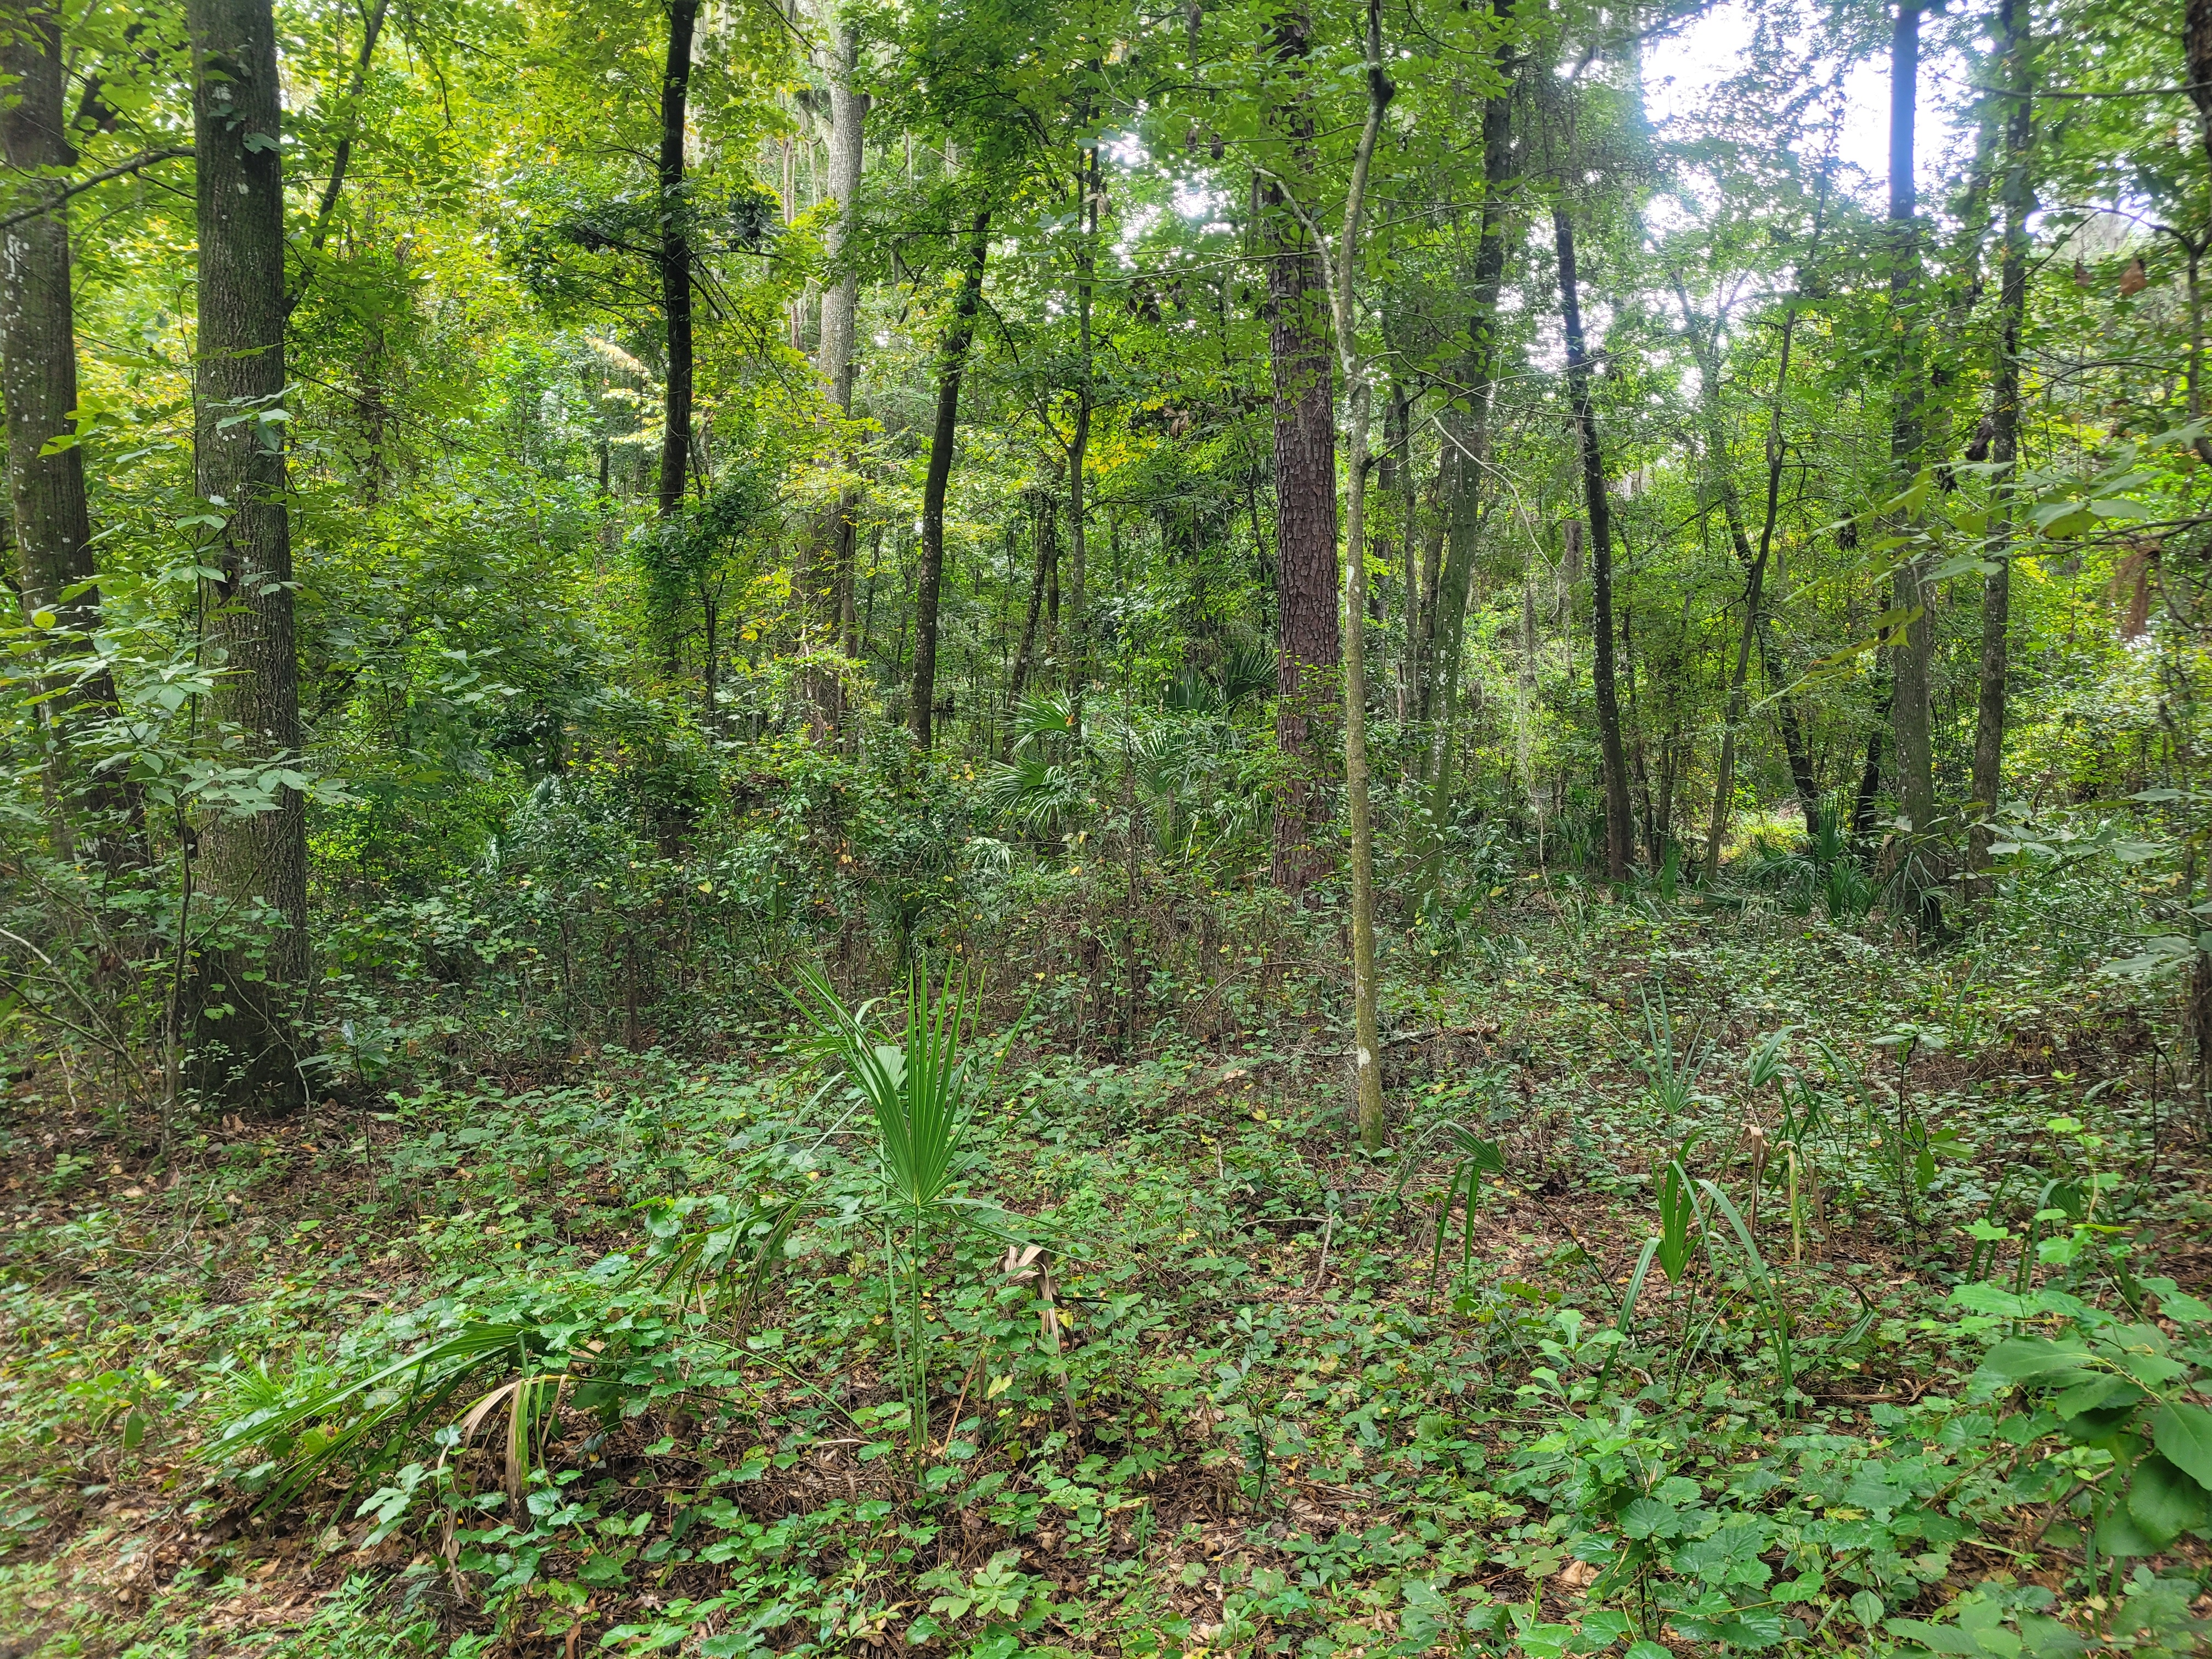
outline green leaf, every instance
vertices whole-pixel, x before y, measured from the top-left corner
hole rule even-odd
[[[2207,1492],[2161,1455],[2153,1455],[2142,1460],[2134,1468],[2128,1495],[2127,1511],[2145,1534],[2163,1548],[2184,1531],[2203,1528],[2209,1516]]]
[[[2150,1534],[2123,1507],[2117,1504],[2106,1510],[2095,1528],[2094,1540],[2100,1553],[2114,1558],[2141,1557],[2157,1553],[2165,1542]]]
[[[2089,1351],[2079,1343],[2063,1344],[2044,1338],[2026,1337],[2011,1339],[1995,1346],[1984,1358],[1982,1368],[2008,1380],[2017,1382],[2088,1369],[2094,1358]]]
[[[1685,1528],[1685,1522],[1680,1510],[1650,1497],[1639,1497],[1631,1501],[1621,1512],[1622,1533],[1631,1540],[1678,1537]]]
[[[2160,1453],[2206,1490],[2212,1490],[2212,1412],[2185,1402],[2174,1402],[2161,1407],[2152,1420],[2153,1437]]]
[[[2130,1385],[2118,1376],[2107,1374],[2094,1376],[2060,1393],[2052,1401],[2052,1407],[2061,1418],[2069,1418],[2105,1405],[2114,1394],[2125,1390],[2132,1391]]]

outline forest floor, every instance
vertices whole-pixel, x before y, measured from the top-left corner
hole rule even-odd
[[[918,1439],[893,1381],[896,1325],[879,1238],[860,1217],[872,1154],[817,1096],[821,1071],[775,1033],[714,1064],[616,1054],[555,1085],[488,1080],[277,1124],[208,1123],[162,1158],[46,1071],[12,1091],[0,1252],[0,1656],[786,1654],[1681,1654],[1723,1651],[2190,1652],[2209,1629],[2203,1505],[2165,1514],[2129,1476],[2130,1400],[2183,1399],[2209,1364],[2212,1173],[2202,1117],[2170,1102],[2170,1048],[2125,983],[2090,976],[2053,941],[1942,955],[1802,918],[1642,905],[1560,905],[1533,886],[1485,921],[1489,943],[1395,996],[1388,1057],[1400,1155],[1367,1160],[1348,1145],[1341,1064],[1328,1056],[1164,1051],[1134,1062],[1015,1048],[978,1115],[969,1188],[1045,1250],[1049,1284],[980,1229],[942,1245],[929,1276],[930,1423]],[[2035,1332],[2170,1353],[2150,1395],[2102,1395],[2102,1450],[1988,1368],[1993,1342]],[[683,1241],[761,1190],[818,1190],[770,1289],[746,1308],[661,1269]],[[430,1398],[380,1462],[359,1448],[288,1497],[282,1483],[362,1407],[405,1393],[404,1367],[344,1402],[342,1388],[457,1330],[526,1331]],[[218,1426],[318,1397],[331,1403],[258,1440]],[[1762,1043],[1786,1027],[1776,1078],[1751,1078]]]

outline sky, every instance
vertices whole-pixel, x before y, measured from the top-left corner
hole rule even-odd
[[[1670,118],[1689,114],[1699,107],[1708,85],[1737,72],[1752,34],[1752,21],[1738,0],[1723,0],[1668,36],[1646,45],[1643,58],[1648,116],[1661,130]],[[1844,81],[1844,106],[1838,142],[1838,159],[1860,174],[1859,186],[1885,191],[1887,176],[1888,68],[1886,53],[1853,66]],[[1923,56],[1917,99],[1917,175],[1923,192],[1934,190],[1949,169],[1944,165],[1954,143],[1953,115],[1967,106],[1965,64],[1954,53],[1940,46],[1929,25],[1923,34]]]

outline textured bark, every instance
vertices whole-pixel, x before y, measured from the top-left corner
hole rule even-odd
[[[81,452],[73,446],[47,456],[40,453],[49,440],[69,433],[77,399],[69,239],[65,211],[58,205],[11,225],[0,239],[5,282],[0,282],[0,372],[4,372],[9,488],[25,606],[81,625],[87,606],[62,607],[61,591],[91,574],[90,531]],[[63,183],[58,174],[76,159],[64,128],[63,63],[58,15],[44,9],[9,17],[13,36],[0,56],[0,67],[15,78],[13,106],[0,112],[7,165],[27,192],[50,199]]]
[[[231,763],[296,755],[301,739],[283,427],[255,417],[278,408],[286,382],[283,210],[279,161],[281,105],[270,0],[190,0],[186,16],[193,48],[198,260],[196,467],[198,493],[222,506],[226,526],[201,557],[220,574],[204,585],[204,655],[223,669],[212,699],[212,716],[243,740]],[[196,964],[188,1041],[187,1082],[236,1109],[282,1112],[304,1104],[303,1045],[295,1024],[309,976],[304,799],[295,789],[279,788],[273,810],[240,817],[210,813],[198,827],[198,885],[206,896],[200,914],[214,931]]]
[[[1970,836],[1970,864],[1978,869],[1986,865],[1991,834],[1989,820],[1999,802],[2007,700],[2013,476],[2020,449],[2021,347],[2026,307],[2029,252],[2028,218],[2034,206],[2030,167],[2033,133],[2028,0],[2001,0],[1999,19],[2005,81],[2014,95],[2008,100],[1999,317],[1991,439],[1998,508],[1991,530],[1996,568],[1984,576],[1976,733],[1971,787],[1975,820]]]
[[[975,215],[962,283],[941,341],[938,362],[938,391],[923,501],[921,569],[920,573],[909,726],[918,746],[926,751],[932,744],[939,608],[944,573],[944,516],[957,429],[960,386],[979,309],[988,245],[988,210]]]
[[[58,664],[97,623],[100,601],[96,589],[64,600],[63,594],[94,574],[82,453],[73,447],[42,454],[49,441],[70,434],[77,398],[69,235],[61,173],[76,159],[65,129],[64,63],[58,15],[47,6],[18,2],[5,20],[12,37],[0,54],[0,70],[15,78],[12,106],[0,112],[0,144],[8,167],[40,210],[16,214],[0,234],[0,390],[7,416],[7,474],[23,611],[53,617],[51,653]],[[110,675],[104,670],[58,673],[57,693],[40,704],[56,848],[65,856],[97,848],[110,864],[131,861],[138,842],[134,797],[115,785],[86,781],[69,758],[70,728],[76,718],[113,708],[116,696]],[[81,804],[99,816],[93,825],[79,825],[73,815]]]
[[[1275,191],[1270,189],[1273,250],[1268,264],[1273,365],[1278,620],[1277,742],[1286,764],[1275,803],[1272,880],[1286,892],[1301,893],[1330,867],[1327,853],[1313,842],[1316,821],[1322,816],[1334,744],[1329,740],[1339,698],[1340,641],[1333,382],[1319,257]]]
[[[1612,550],[1609,506],[1601,445],[1590,396],[1590,374],[1580,313],[1572,225],[1565,204],[1555,201],[1553,211],[1570,389],[1578,440],[1591,544],[1594,597],[1594,687],[1599,718],[1606,813],[1608,879],[1616,884],[1626,882],[1633,832],[1615,674],[1615,630],[1612,592]]]
[[[688,87],[699,0],[670,0],[668,39],[661,100],[661,128],[656,179],[659,216],[659,273],[666,336],[666,371],[663,436],[658,499],[660,514],[674,514],[681,506],[691,451],[694,363],[690,247],[688,240],[684,145],[688,112]]]
[[[1894,488],[1902,490],[1911,483],[1921,460],[1923,375],[1918,316],[1921,290],[1915,159],[1915,124],[1921,12],[1917,0],[1900,0],[1893,30],[1889,186],[1890,298],[1896,356],[1893,370],[1891,454]],[[1893,576],[1893,606],[1909,617],[1897,635],[1893,651],[1893,770],[1899,805],[1916,836],[1925,835],[1936,821],[1929,681],[1932,646],[1931,594],[1922,580],[1922,562],[1917,556],[1900,562]],[[1912,516],[1899,514],[1895,531],[1910,534]]]

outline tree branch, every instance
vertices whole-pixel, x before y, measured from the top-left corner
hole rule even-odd
[[[0,218],[0,231],[53,210],[70,198],[106,182],[135,173],[165,160],[191,157],[195,151],[188,145],[146,152],[125,162],[65,186],[58,194],[40,204]]]

